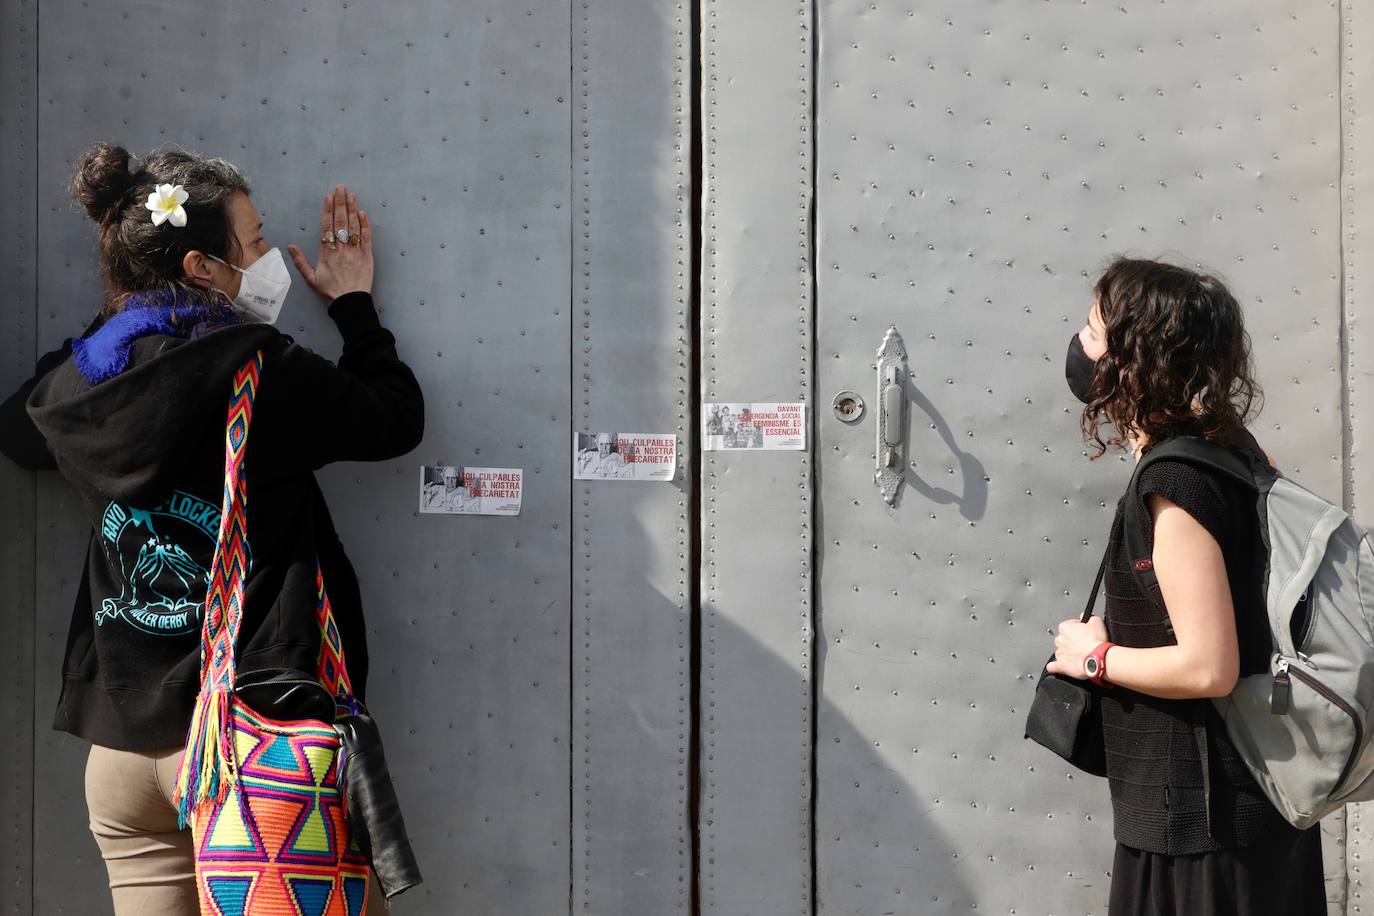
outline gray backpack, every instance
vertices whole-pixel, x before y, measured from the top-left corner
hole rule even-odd
[[[1345,803],[1374,798],[1374,567],[1374,553],[1366,531],[1339,508],[1287,478],[1271,466],[1248,431],[1234,450],[1188,435],[1161,443],[1140,460],[1127,493],[1125,542],[1134,570],[1147,594],[1159,599],[1158,585],[1138,521],[1145,509],[1137,490],[1141,470],[1163,456],[1185,460],[1233,477],[1254,491],[1261,534],[1268,555],[1263,590],[1273,649],[1269,672],[1242,677],[1230,696],[1213,701],[1230,737],[1261,789],[1285,818],[1296,827],[1306,828]]]

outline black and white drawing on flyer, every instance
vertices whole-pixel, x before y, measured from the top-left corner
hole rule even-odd
[[[420,512],[428,514],[452,514],[514,516],[520,513],[522,499],[523,469],[465,467],[442,465],[421,466]]]
[[[587,433],[573,432],[574,478],[580,480],[618,480],[665,481],[673,479],[676,471],[676,436],[671,434],[615,433]]]
[[[709,451],[730,450],[806,450],[806,412],[804,403],[757,402],[753,403],[708,403],[703,405],[703,422],[705,449]]]

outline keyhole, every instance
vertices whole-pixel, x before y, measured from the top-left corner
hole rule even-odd
[[[854,423],[861,419],[865,410],[865,405],[863,399],[853,391],[847,390],[837,393],[832,402],[832,406],[835,416],[844,423]]]

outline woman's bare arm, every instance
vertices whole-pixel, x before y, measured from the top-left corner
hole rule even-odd
[[[1153,565],[1178,645],[1145,649],[1114,646],[1106,653],[1106,676],[1110,682],[1152,696],[1174,699],[1226,696],[1233,690],[1239,675],[1239,650],[1234,608],[1223,556],[1215,537],[1188,512],[1160,494],[1146,496],[1154,523]],[[1085,624],[1073,619],[1060,624],[1052,672],[1083,678],[1083,658],[1106,639],[1106,629],[1099,617]]]

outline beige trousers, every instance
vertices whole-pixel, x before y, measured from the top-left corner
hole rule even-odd
[[[116,916],[199,916],[191,831],[178,829],[177,812],[170,799],[181,755],[181,747],[149,751],[121,751],[93,745],[86,765],[85,786],[91,830],[105,860]],[[377,916],[386,912],[384,898],[373,879],[365,916]]]

